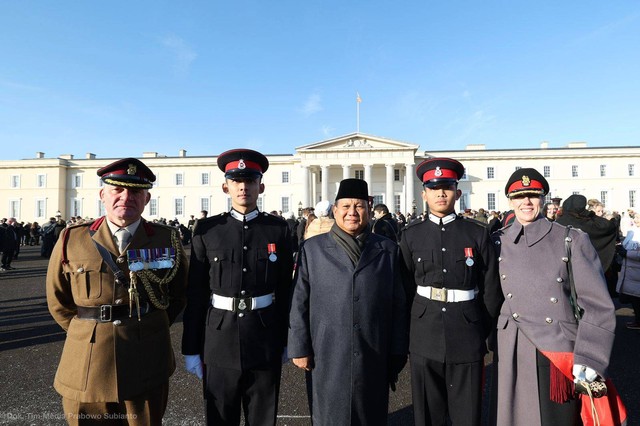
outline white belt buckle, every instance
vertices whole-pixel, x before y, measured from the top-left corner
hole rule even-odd
[[[430,299],[443,302],[447,302],[447,290],[444,288],[433,288],[432,286],[431,290]]]

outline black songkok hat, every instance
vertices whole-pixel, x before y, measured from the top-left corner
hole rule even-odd
[[[140,160],[133,158],[125,158],[114,162],[97,170],[97,174],[105,184],[116,186],[131,188],[137,188],[148,189],[152,188],[154,182],[156,177],[150,169]]]
[[[546,195],[549,191],[549,184],[545,178],[534,168],[522,168],[517,170],[512,174],[505,187],[505,195],[510,198],[519,195],[535,195],[539,196]]]
[[[248,149],[234,149],[225,152],[219,155],[217,160],[217,164],[220,170],[224,172],[226,179],[241,178],[257,178],[262,177],[263,173],[269,168],[269,160],[262,153]]]
[[[444,184],[455,184],[464,176],[464,166],[456,160],[449,158],[431,158],[420,163],[416,170],[417,177],[422,181],[424,186],[430,188]]]
[[[368,193],[368,185],[366,181],[361,179],[349,178],[341,181],[339,187],[338,192],[335,198],[336,201],[343,198],[359,199],[368,201],[369,196]]]

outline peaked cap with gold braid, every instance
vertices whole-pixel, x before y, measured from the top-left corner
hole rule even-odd
[[[130,188],[151,189],[156,177],[150,169],[140,160],[133,158],[125,158],[114,162],[98,170],[97,174],[105,184]]]

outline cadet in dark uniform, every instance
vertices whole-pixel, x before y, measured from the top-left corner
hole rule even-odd
[[[105,184],[99,194],[107,214],[97,220],[66,228],[61,234],[50,258],[46,280],[47,300],[50,313],[67,335],[53,386],[61,396],[65,417],[69,424],[103,424],[160,425],[168,402],[169,378],[176,368],[169,328],[184,307],[187,272],[187,260],[176,229],[146,221],[141,215],[150,198],[149,190],[156,178],[145,164],[135,158],[126,158],[112,163],[98,170],[97,174]]]
[[[417,175],[424,185],[422,196],[429,208],[428,218],[408,225],[402,233],[400,246],[407,275],[405,282],[410,283],[407,293],[412,300],[410,332],[410,356],[412,379],[412,395],[416,425],[446,425],[448,415],[454,425],[479,425],[481,420],[483,358],[487,350],[485,342],[503,301],[498,279],[497,259],[486,227],[479,222],[458,217],[455,212],[455,203],[462,193],[457,188],[457,183],[464,173],[464,165],[450,158],[432,158],[421,163],[417,169]]]
[[[218,166],[225,174],[225,181],[222,185],[223,191],[231,197],[232,208],[229,212],[196,221],[193,235],[182,348],[188,370],[204,379],[207,424],[239,425],[241,405],[248,425],[274,425],[276,418],[282,358],[287,338],[289,294],[292,278],[292,255],[290,230],[282,218],[261,212],[257,208],[258,195],[265,191],[261,179],[269,164],[265,156],[253,150],[239,149],[225,152],[218,157]]]

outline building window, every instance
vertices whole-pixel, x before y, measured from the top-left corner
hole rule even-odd
[[[181,173],[176,173],[175,176],[175,185],[178,186],[183,186],[184,182],[184,175]]]
[[[80,217],[82,217],[82,200],[77,198],[73,198],[72,200],[71,198],[71,216]]]
[[[201,173],[201,185],[206,186],[208,186],[210,183],[210,175],[208,172],[205,172]]]
[[[578,177],[578,165],[572,165],[572,177]]]
[[[323,177],[322,174],[322,170],[319,170],[318,173],[318,181],[321,182],[322,182]]]
[[[487,167],[487,179],[493,179],[495,178],[495,174],[494,167]]]
[[[81,188],[82,186],[82,174],[74,174],[76,175],[72,175],[72,188]]]
[[[550,178],[550,166],[546,165],[548,166],[544,166],[543,171],[543,176],[546,178]]]
[[[282,171],[282,183],[289,183],[289,172],[287,171]]]
[[[259,211],[263,211],[263,197],[262,195],[258,197],[257,202],[257,206]]]
[[[231,197],[227,197],[227,211],[230,211],[232,207]]]
[[[602,204],[606,207],[607,206],[608,198],[608,191],[601,191],[600,194],[600,200]]]
[[[383,204],[383,196],[381,195],[374,195],[373,198],[373,206],[377,205],[378,204]]]
[[[182,216],[184,215],[184,211],[183,206],[184,208],[183,199],[181,198],[175,198],[174,201],[174,216]]]
[[[600,177],[606,177],[606,165],[600,165]]]
[[[46,201],[44,200],[36,200],[36,205],[35,216],[38,218],[44,218],[46,213]]]
[[[630,190],[629,193],[629,207],[634,208],[636,207],[636,190]]]
[[[209,212],[210,210],[210,200],[208,197],[204,197],[200,199],[200,211],[205,210]]]
[[[401,212],[401,196],[399,195],[394,195],[394,211],[399,212]]]
[[[394,181],[399,182],[400,180],[400,169],[394,169]]]
[[[36,184],[38,188],[42,188],[46,187],[46,175],[42,174],[38,174],[36,178]]]
[[[357,179],[364,180],[364,170],[356,170],[355,173],[355,178]]]
[[[98,178],[97,186],[100,188],[102,188],[104,185],[104,183],[102,179],[100,178]]]
[[[13,188],[19,188],[20,186],[20,175],[12,175],[10,179],[10,187]],[[12,217],[14,217],[13,215]]]
[[[466,167],[463,172],[463,174],[460,180],[466,180],[467,178],[467,174]]]
[[[515,169],[515,171],[517,171],[521,169],[523,167],[519,166],[516,166]]]
[[[631,177],[635,176],[635,165],[633,164],[629,164],[628,167],[628,175]]]
[[[285,213],[290,211],[289,201],[289,197],[281,197],[281,210],[284,214]]]
[[[149,215],[152,216],[157,216],[158,214],[158,199],[156,198],[151,198],[149,202]]]
[[[95,201],[97,202],[97,207],[96,209],[97,213],[96,217],[101,217],[106,215],[106,211],[104,205],[100,199],[99,198]]]
[[[490,210],[495,210],[496,208],[496,194],[494,193],[488,193],[487,196],[487,209]]]
[[[19,219],[21,217],[20,210],[20,201],[18,200],[12,200],[11,199],[9,209],[10,207],[9,213],[10,217],[17,218]]]

